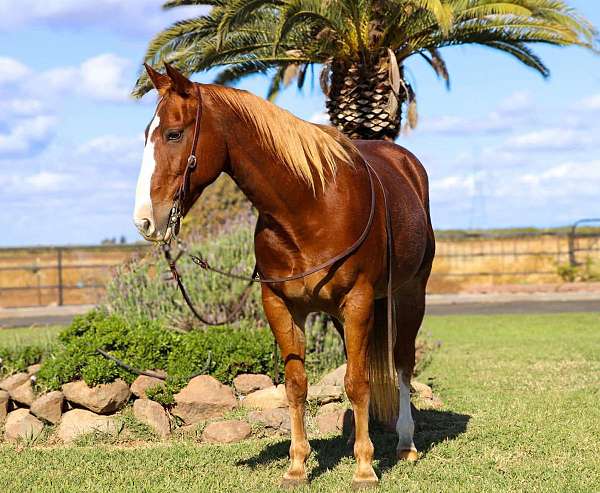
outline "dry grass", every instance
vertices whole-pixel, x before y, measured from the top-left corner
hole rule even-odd
[[[478,286],[517,284],[560,283],[564,280],[559,274],[559,267],[569,264],[569,250],[568,237],[548,235],[515,238],[467,239],[462,240],[438,238],[436,256],[428,291],[437,293],[465,291]],[[595,263],[600,262],[599,239],[591,237],[577,239],[577,262],[585,262],[588,257]]]

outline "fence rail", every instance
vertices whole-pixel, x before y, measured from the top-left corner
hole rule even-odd
[[[99,301],[116,267],[133,256],[141,254],[149,249],[147,245],[130,245],[73,246],[65,247],[33,247],[0,249],[0,307],[8,307],[57,304],[55,305],[94,303]]]
[[[600,280],[600,227],[600,219],[586,219],[576,223],[573,227],[558,231],[536,232],[461,234],[438,233],[436,257],[429,286],[432,292],[453,292],[473,289],[489,285],[514,283],[523,284],[555,283],[564,281],[591,280]]]

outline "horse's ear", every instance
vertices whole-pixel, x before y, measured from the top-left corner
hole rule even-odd
[[[165,65],[166,72],[172,83],[172,87],[178,94],[183,95],[191,95],[193,90],[193,83],[186,77],[180,72],[171,65],[165,62]]]
[[[144,63],[145,68],[148,75],[154,86],[162,97],[166,91],[171,88],[171,80],[169,76],[165,74],[162,74],[146,63]]]

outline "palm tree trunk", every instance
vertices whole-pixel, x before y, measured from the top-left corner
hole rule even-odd
[[[395,140],[399,135],[401,128],[401,111],[406,92],[401,86],[397,93],[393,91],[390,77],[389,56],[383,55],[372,64],[334,60],[331,66],[331,85],[328,99],[326,103],[331,123],[351,139],[381,140]],[[400,71],[402,77],[402,67]]]

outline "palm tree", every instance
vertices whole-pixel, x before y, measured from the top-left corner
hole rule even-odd
[[[403,112],[410,128],[417,124],[416,95],[405,73],[405,61],[414,55],[423,58],[449,88],[450,78],[441,48],[469,44],[483,45],[509,54],[547,78],[550,71],[532,49],[533,45],[580,46],[594,50],[596,31],[590,22],[561,0],[212,0],[169,0],[163,6],[167,9],[187,5],[211,7],[205,14],[179,22],[157,35],[149,45],[144,61],[154,65],[167,60],[188,75],[217,67],[216,83],[231,84],[251,74],[264,73],[270,76],[271,81],[267,96],[274,99],[280,89],[296,78],[299,88],[304,85],[307,74],[316,65],[321,65],[320,80],[331,122],[351,138],[376,139],[394,139],[400,134]],[[152,87],[144,73],[135,86],[133,94],[139,98]]]

